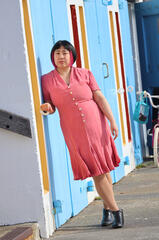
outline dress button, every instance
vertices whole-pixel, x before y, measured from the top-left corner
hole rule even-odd
[[[79,110],[80,111],[83,109],[80,107]]]
[[[74,101],[75,101],[75,98],[71,99]]]
[[[69,93],[72,94],[72,91]]]
[[[85,122],[85,119],[82,121]]]
[[[76,101],[75,105],[77,106],[78,104]]]
[[[84,115],[82,112],[81,116],[83,117]]]

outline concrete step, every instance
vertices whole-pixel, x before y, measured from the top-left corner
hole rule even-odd
[[[0,240],[40,240],[39,232],[39,228],[37,223],[24,223],[26,224],[21,224],[6,226],[0,226]]]

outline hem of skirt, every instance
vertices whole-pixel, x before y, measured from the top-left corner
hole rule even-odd
[[[102,175],[106,173],[108,173],[114,170],[115,168],[115,167],[109,170],[106,170],[100,173],[92,174],[91,173],[85,176],[81,177],[74,177],[74,180],[84,180],[90,177],[93,177]]]

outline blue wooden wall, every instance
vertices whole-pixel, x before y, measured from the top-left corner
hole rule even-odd
[[[112,110],[118,126],[120,125],[119,120],[119,116],[117,98],[113,65],[111,45],[110,38],[110,31],[108,23],[108,17],[107,6],[102,3],[102,1],[86,1],[84,5],[85,7],[86,22],[88,37],[91,66],[91,69],[95,76],[97,81],[99,84],[102,91],[106,97],[108,101],[111,106]],[[120,179],[125,175],[124,168],[124,163],[122,160],[118,168],[111,172],[113,182],[117,182]],[[121,134],[115,141],[115,142],[120,158],[123,159]],[[107,63],[109,67],[109,77],[105,79],[106,71],[105,67],[103,67],[102,63]],[[91,8],[91,14],[89,13]]]
[[[119,1],[120,21],[122,39],[123,51],[125,68],[125,72],[126,76],[127,86],[132,86],[133,88],[133,92],[128,92],[129,108],[131,124],[131,128],[132,132],[135,154],[136,165],[140,164],[143,161],[141,148],[140,137],[139,127],[138,123],[134,122],[133,119],[133,111],[135,107],[136,98],[136,94],[135,89],[136,89],[135,82],[135,78],[133,62],[132,44],[131,42],[130,27],[128,11],[128,5],[127,1],[123,1]]]
[[[64,223],[68,219],[72,216],[76,215],[80,211],[88,204],[87,195],[87,186],[86,181],[74,181],[71,166],[69,155],[66,146],[61,130],[59,122],[59,116],[57,110],[56,113],[47,117],[44,117],[46,140],[48,154],[49,168],[50,180],[54,210],[55,215],[56,227],[58,227]],[[50,52],[53,45],[57,40],[62,39],[70,40],[67,17],[66,1],[64,0],[57,1],[49,0],[41,1],[43,0],[30,0],[31,13],[32,19],[33,31],[37,64],[38,68],[39,79],[39,83],[42,75],[54,69],[50,60]],[[62,19],[59,12],[63,15]]]
[[[69,154],[60,128],[58,111],[54,114],[44,118],[45,131],[48,156],[50,180],[55,217],[56,227],[58,227],[64,223],[68,219],[78,213],[88,204],[87,197],[87,181],[74,181],[70,161]],[[102,91],[110,104],[118,126],[120,125],[116,90],[111,47],[110,34],[108,19],[107,6],[101,1],[96,0],[92,1],[84,1],[84,6],[85,12],[88,43],[91,69]],[[39,78],[39,84],[42,75],[52,70],[53,68],[50,58],[50,52],[54,43],[60,39],[70,40],[70,35],[68,23],[67,9],[65,0],[30,0],[30,4],[32,20],[35,49]],[[127,83],[134,86],[135,82],[133,69],[131,44],[129,28],[127,4],[124,1],[124,7],[120,11],[120,15],[123,45],[126,70]],[[138,164],[141,160],[141,156],[138,126],[132,121],[133,138],[135,145],[136,152],[139,157]],[[113,182],[115,182],[122,178],[125,174],[124,169],[124,161],[121,161],[120,166],[115,170],[111,172]],[[121,135],[116,141],[115,141],[119,155],[123,159]],[[132,109],[135,103],[135,91],[129,95],[130,110]],[[108,62],[110,77],[105,79],[106,70],[101,63]]]

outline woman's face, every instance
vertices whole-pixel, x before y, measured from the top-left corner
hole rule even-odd
[[[70,66],[70,52],[62,46],[60,48],[55,50],[54,53],[54,60],[55,64],[57,67],[58,68],[65,68]]]

